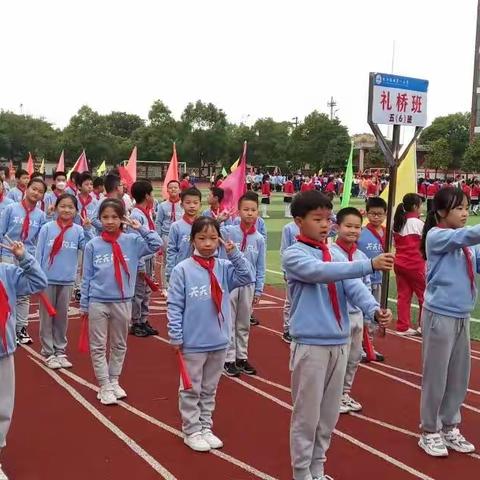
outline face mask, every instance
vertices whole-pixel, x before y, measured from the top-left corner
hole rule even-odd
[[[64,190],[66,186],[66,182],[62,181],[58,182],[56,182],[56,188],[59,190]]]

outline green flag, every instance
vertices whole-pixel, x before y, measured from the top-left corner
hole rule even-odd
[[[223,166],[222,170],[221,174],[222,174],[225,179],[228,175],[228,174],[225,168]]]
[[[349,206],[350,199],[353,180],[353,151],[354,145],[352,140],[351,144],[351,148],[349,157],[347,163],[345,175],[343,192],[341,204],[341,209]]]

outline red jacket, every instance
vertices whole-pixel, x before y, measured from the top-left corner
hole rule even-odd
[[[314,185],[312,181],[308,182],[306,182],[302,183],[301,188],[301,192],[312,190],[314,189]]]
[[[185,179],[183,179],[180,183],[180,190],[183,191],[191,187],[191,185],[189,181]]]
[[[393,235],[395,247],[395,266],[425,274],[425,261],[421,253],[420,249],[423,227],[424,223],[418,218],[412,217],[407,219],[405,226],[402,229],[400,233],[394,232]]]
[[[288,195],[290,195],[294,193],[294,189],[293,182],[289,180],[284,184],[283,189],[284,193]]]
[[[261,190],[262,196],[265,197],[270,197],[271,193],[270,183],[268,182],[264,182],[262,185]]]

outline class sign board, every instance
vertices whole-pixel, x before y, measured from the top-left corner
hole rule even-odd
[[[368,121],[376,124],[385,125],[398,125],[420,127],[426,126],[427,120],[427,101],[428,81],[426,80],[389,74],[379,73],[370,73],[369,98]]]

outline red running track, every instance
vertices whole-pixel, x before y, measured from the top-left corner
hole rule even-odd
[[[251,329],[250,360],[258,368],[258,377],[241,376],[240,380],[223,377],[218,391],[214,430],[224,440],[225,446],[221,451],[205,454],[193,452],[184,445],[180,436],[180,422],[177,406],[178,377],[175,356],[166,342],[165,305],[156,297],[153,302],[151,323],[161,330],[158,338],[130,338],[122,382],[129,395],[121,406],[104,407],[96,399],[95,384],[89,357],[75,352],[79,331],[79,317],[72,311],[69,335],[71,340],[70,357],[75,367],[69,372],[47,370],[38,359],[38,307],[33,303],[31,328],[35,341],[33,348],[20,348],[16,355],[17,393],[14,419],[2,461],[6,471],[14,480],[146,479],[206,479],[210,480],[291,479],[288,439],[290,403],[288,361],[289,347],[281,340],[283,292],[269,288],[256,314],[262,325]],[[448,459],[434,459],[427,456],[417,447],[421,342],[390,334],[376,341],[377,348],[387,355],[387,364],[370,364],[359,369],[352,394],[365,406],[362,414],[341,416],[327,460],[327,473],[337,480],[355,480],[369,478],[396,480],[419,479],[429,480],[474,479],[478,477],[480,456],[468,456],[452,453]],[[462,430],[469,439],[480,446],[480,343],[473,342],[471,384],[463,412]]]

